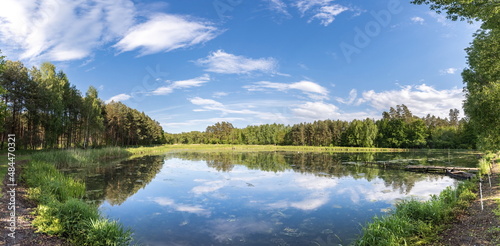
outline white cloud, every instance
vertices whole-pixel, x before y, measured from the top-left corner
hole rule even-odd
[[[131,98],[131,96],[127,94],[120,94],[115,96],[114,96],[107,100],[106,99],[106,103],[109,103],[113,101],[117,102],[121,101],[125,101]]]
[[[284,15],[288,17],[292,16],[288,13],[287,6],[283,1],[279,0],[268,0],[271,11],[272,10],[276,12]]]
[[[214,100],[210,99],[204,99],[199,97],[195,97],[195,98],[190,99],[190,102],[196,105],[206,106],[219,108],[223,108],[224,106],[223,104]]]
[[[206,127],[207,125],[214,124],[218,122],[224,122],[222,121],[230,122],[241,121],[245,121],[246,119],[245,118],[237,117],[214,117],[216,118],[200,119],[190,120],[179,122],[173,122],[160,124],[163,126],[167,128],[177,128],[185,126],[193,126],[198,125],[201,127]]]
[[[333,22],[336,16],[340,14],[345,11],[350,10],[350,9],[344,6],[337,4],[332,4],[333,0],[297,0],[294,5],[297,7],[303,17],[307,12],[311,12],[312,16],[308,22],[310,22],[315,19],[319,19],[322,25],[327,26]]]
[[[211,23],[195,20],[189,17],[175,15],[146,13],[151,17],[147,22],[137,23],[139,13],[132,0],[82,0],[78,1],[64,0],[47,0],[31,1],[1,0],[0,5],[0,43],[5,53],[18,59],[36,62],[47,60],[52,61],[64,61],[82,59],[92,55],[93,50],[116,40],[121,40],[113,46],[122,52],[140,49],[142,55],[158,52],[165,52],[206,42],[216,37],[221,32]]]
[[[341,103],[351,105],[349,104],[353,104],[357,97],[357,91],[356,89],[352,89],[349,94],[349,97],[346,99],[341,98],[337,97],[336,100]]]
[[[222,115],[233,114],[242,114],[250,116],[255,116],[260,119],[267,120],[272,120],[276,121],[278,119],[283,119],[284,117],[281,113],[264,112],[256,111],[245,109],[233,109],[217,101],[210,99],[205,99],[198,97],[196,97],[188,100],[195,105],[202,106],[202,108],[193,110],[196,112],[215,111],[219,111]]]
[[[349,10],[349,9],[343,6],[336,4],[334,5],[326,6],[322,6],[319,10],[309,21],[310,22],[314,19],[319,19],[322,25],[327,26],[331,24],[335,19],[335,15],[336,16],[345,11]]]
[[[169,81],[170,85],[157,88],[157,89],[152,92],[153,95],[164,95],[172,93],[175,89],[182,89],[201,86],[206,83],[210,81],[210,76],[207,74],[202,75],[202,76],[191,79],[178,81],[170,82]]]
[[[279,91],[286,91],[292,89],[298,90],[306,94],[313,99],[319,100],[328,98],[328,90],[324,87],[316,83],[309,81],[303,81],[292,83],[279,83],[264,81],[253,83],[255,84],[246,86],[242,87],[250,91],[261,91],[267,89],[275,89]]]
[[[446,117],[450,109],[455,108],[461,108],[462,102],[464,99],[462,89],[457,88],[446,90],[438,90],[430,86],[423,84],[419,85],[405,86],[398,90],[392,90],[388,91],[376,92],[373,90],[363,92],[362,101],[367,103],[377,110],[386,110],[397,105],[405,104],[412,112],[414,114],[421,117],[430,114],[442,117]]]
[[[212,96],[216,98],[219,98],[229,95],[229,93],[223,92],[214,92]]]
[[[23,60],[41,60],[64,61],[84,58],[90,55],[93,49],[104,43],[109,42],[125,33],[134,22],[134,14],[135,10],[133,2],[129,0],[106,0],[96,1],[84,0],[80,1],[60,0],[20,1],[16,0],[1,0],[0,5],[0,42],[7,53]]]
[[[204,216],[210,216],[211,212],[208,210],[203,208],[199,205],[191,206],[193,205],[179,204],[175,203],[175,201],[169,198],[165,197],[156,197],[151,200],[161,206],[168,207],[170,207],[175,210],[179,212],[186,212]]]
[[[324,195],[325,196],[314,196],[310,197],[298,202],[291,202],[290,205],[292,207],[303,210],[313,210],[318,208],[322,206],[328,202],[329,200],[328,196]]]
[[[424,24],[424,20],[425,21],[422,17],[414,16],[416,17],[412,17],[411,20],[413,22],[421,25]]]
[[[204,182],[204,184],[197,186],[193,187],[191,190],[191,192],[197,195],[200,195],[206,193],[211,193],[220,189],[224,187],[225,186],[225,182],[221,181],[211,181],[207,182]]]
[[[306,102],[306,103],[298,106],[291,111],[298,117],[303,118],[309,120],[321,120],[337,118],[339,115],[338,109],[335,105],[322,102]]]
[[[455,74],[458,69],[456,68],[449,68],[441,70],[440,69],[440,74],[442,75],[451,74]]]
[[[249,74],[253,72],[257,72],[270,73],[275,74],[277,69],[278,65],[277,61],[273,58],[264,58],[254,59],[227,53],[221,50],[210,53],[206,58],[198,59],[196,62],[198,65],[208,67],[204,70],[210,72],[226,74]]]
[[[193,20],[187,17],[183,16],[164,14],[156,14],[150,18],[147,22],[137,25],[130,29],[126,35],[114,46],[122,52],[140,49],[141,55],[145,55],[160,52],[166,52],[177,49],[204,43],[214,38],[218,35],[218,29],[212,23]]]

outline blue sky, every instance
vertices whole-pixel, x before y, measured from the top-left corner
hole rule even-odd
[[[11,60],[22,60],[27,66],[38,65],[44,61],[50,61],[67,74],[71,82],[84,93],[90,85],[99,89],[99,96],[105,101],[120,101],[149,115],[161,123],[165,131],[173,133],[195,130],[204,131],[207,126],[222,121],[228,121],[237,127],[275,122],[289,124],[327,119],[380,118],[383,111],[400,104],[406,104],[415,115],[424,116],[428,113],[446,118],[450,108],[461,108],[463,97],[460,73],[465,66],[465,51],[478,25],[450,21],[430,11],[427,6],[417,6],[401,0],[354,1],[330,0],[195,0],[172,1],[88,0],[43,0],[37,1],[1,0],[0,5],[0,50]]]

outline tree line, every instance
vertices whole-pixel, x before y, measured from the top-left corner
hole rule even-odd
[[[412,114],[408,107],[403,104],[382,113],[382,119],[376,120],[370,119],[346,121],[338,120],[321,120],[308,123],[295,124],[291,126],[282,124],[267,124],[255,126],[248,126],[242,129],[236,128],[229,122],[220,122],[206,128],[204,132],[197,131],[175,134],[166,133],[166,142],[172,144],[239,144],[262,145],[331,146],[402,148],[449,148],[472,149],[476,148],[476,137],[472,131],[472,127],[467,118],[459,119],[459,109],[451,109],[448,118],[442,118],[431,115],[420,118]]]
[[[148,116],[119,102],[104,103],[98,96],[98,90],[91,86],[84,95],[70,83],[64,71],[57,71],[55,65],[48,63],[44,63],[39,67],[26,68],[22,62],[6,60],[4,56],[0,56],[0,116],[1,148],[4,149],[4,143],[8,134],[16,134],[16,146],[24,149],[88,147],[96,147],[108,145],[120,146],[129,145],[144,145],[165,143],[163,130],[159,123]]]
[[[428,4],[430,8],[438,13],[445,13],[450,20],[465,20],[470,23],[474,21],[481,23],[481,27],[476,32],[470,47],[466,48],[467,58],[467,66],[463,71],[461,75],[465,84],[464,90],[466,98],[464,102],[464,112],[469,117],[472,130],[478,135],[478,149],[500,151],[500,109],[499,111],[500,100],[500,2],[493,0],[477,0],[473,1],[453,0],[411,0],[415,4]]]

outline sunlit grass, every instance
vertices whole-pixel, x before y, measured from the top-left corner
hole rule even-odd
[[[66,238],[75,245],[128,245],[132,241],[131,232],[125,229],[118,223],[101,218],[97,207],[93,205],[88,204],[81,199],[85,192],[85,183],[67,177],[57,170],[53,164],[35,159],[28,163],[23,172],[22,176],[28,187],[28,197],[38,202],[38,205],[34,213],[35,217],[32,223],[37,229],[37,231]],[[59,152],[58,160],[68,160],[60,153],[74,154],[70,152]],[[103,155],[97,155],[90,158],[100,159]],[[47,156],[42,154],[42,158]]]
[[[118,147],[107,147],[109,148],[94,149],[90,149],[86,150],[82,149],[55,150],[49,151],[42,151],[34,153],[31,157],[33,160],[37,160],[46,162],[51,163],[60,167],[73,166],[79,166],[84,165],[95,164],[109,160],[127,157],[131,155],[126,149]]]
[[[146,147],[132,147],[126,148],[127,151],[135,155],[155,153],[163,153],[174,150],[197,150],[201,151],[205,150],[210,151],[286,151],[296,151],[319,152],[403,152],[410,151],[407,149],[381,148],[349,147],[331,147],[309,146],[290,146],[268,145],[240,145],[218,144],[178,144],[174,145],[165,145]]]
[[[358,245],[423,245],[431,243],[436,240],[439,232],[443,230],[445,225],[454,219],[457,214],[463,212],[477,196],[475,192],[477,188],[475,180],[462,182],[455,188],[448,187],[438,195],[433,195],[430,200],[424,202],[413,200],[406,200],[397,204],[393,212],[385,216],[375,218],[363,228],[362,236],[353,244]]]

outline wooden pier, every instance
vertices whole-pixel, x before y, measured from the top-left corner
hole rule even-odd
[[[479,171],[479,168],[459,167],[438,166],[427,166],[413,165],[409,165],[405,167],[405,168],[410,171],[425,172],[440,172],[444,173],[458,171],[477,172]]]

